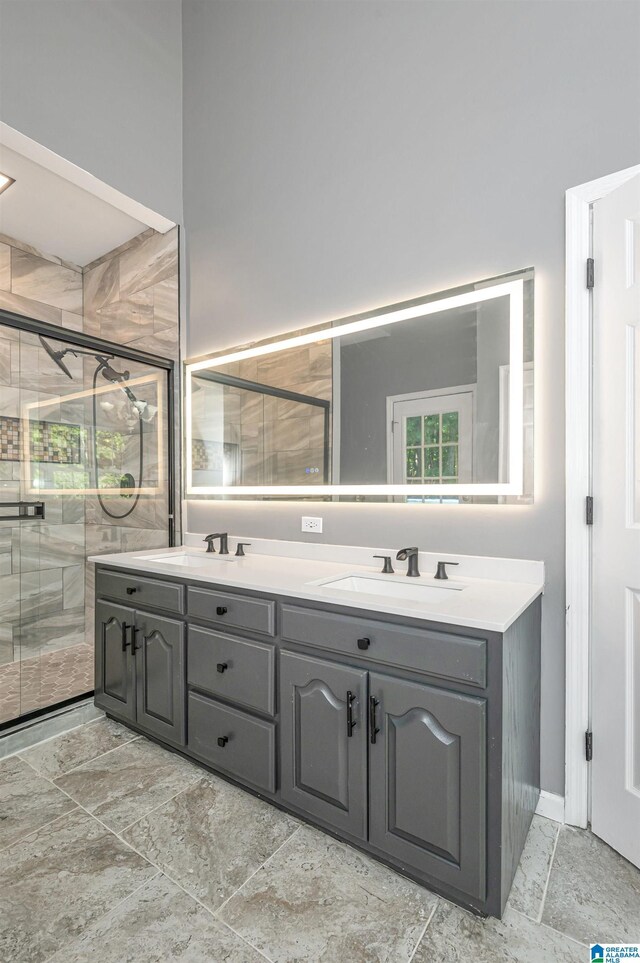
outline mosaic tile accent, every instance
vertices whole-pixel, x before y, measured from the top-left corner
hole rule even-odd
[[[41,463],[68,464],[81,464],[81,426],[52,422],[38,421],[30,424],[30,447],[31,461]],[[0,416],[0,461],[22,461],[21,428],[21,419],[17,418]]]

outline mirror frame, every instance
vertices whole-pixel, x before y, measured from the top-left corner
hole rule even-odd
[[[406,495],[523,496],[524,466],[523,436],[524,296],[524,282],[527,271],[518,271],[516,279],[491,281],[455,289],[443,296],[438,294],[404,302],[363,315],[357,315],[296,334],[186,362],[184,367],[185,381],[184,433],[185,445],[185,496],[210,496],[221,498],[260,496],[307,498],[315,496],[393,496]],[[424,317],[447,310],[504,297],[509,296],[510,341],[509,348],[510,377],[509,382],[509,467],[508,482],[448,484],[351,484],[235,486],[197,486],[193,484],[192,461],[192,377],[199,371],[220,367],[235,362],[420,317]]]

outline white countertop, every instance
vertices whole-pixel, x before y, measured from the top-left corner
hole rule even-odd
[[[407,579],[405,563],[395,562],[395,551],[271,541],[243,537],[238,540],[252,543],[245,557],[207,555],[200,542],[201,536],[188,536],[184,547],[90,556],[91,562],[159,576],[179,577],[193,581],[349,607],[368,613],[386,613],[503,633],[544,589],[544,565],[540,562],[419,553],[420,578]],[[445,597],[427,601],[342,590],[331,585],[321,584],[323,580],[362,575],[379,577],[381,591],[388,582],[398,583],[400,591],[431,586],[448,590]],[[392,555],[395,575],[380,575],[381,564],[376,560],[371,564],[361,564],[374,553]],[[456,569],[451,569],[448,581],[433,580],[437,561],[443,558],[460,563]],[[187,552],[193,559],[190,565],[172,564],[167,559]],[[480,571],[493,577],[479,577]],[[233,552],[236,538],[229,545]]]

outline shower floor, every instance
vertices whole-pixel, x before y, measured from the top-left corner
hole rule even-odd
[[[5,722],[36,710],[57,704],[90,691],[94,688],[94,654],[92,645],[81,643],[57,649],[38,656],[8,663],[0,667],[0,722]]]

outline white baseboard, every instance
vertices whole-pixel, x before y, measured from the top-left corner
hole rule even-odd
[[[542,790],[540,796],[536,810],[536,814],[564,824],[564,814],[565,804],[563,796]]]

